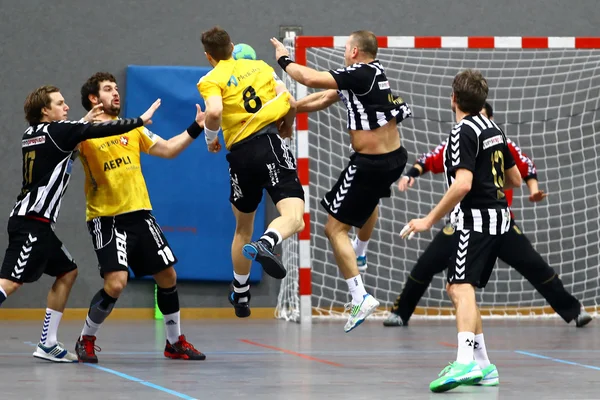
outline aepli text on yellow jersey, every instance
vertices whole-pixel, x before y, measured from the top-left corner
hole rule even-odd
[[[103,138],[85,140],[81,143],[80,156],[85,172],[86,218],[87,221],[99,216],[113,216],[135,211],[152,209],[145,181],[141,170],[140,151],[148,153],[153,144],[157,141],[158,136],[144,127],[139,127],[125,134]]]

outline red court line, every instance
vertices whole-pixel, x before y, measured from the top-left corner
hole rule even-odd
[[[252,345],[265,348],[276,351],[281,352],[299,357],[304,359],[321,363],[337,367],[343,367],[343,365],[338,363],[314,357],[304,354],[285,349],[272,346],[260,343],[245,339],[240,339],[241,342]]]
[[[456,348],[459,347],[455,344],[453,344],[446,342],[439,342],[439,344],[442,344],[440,345],[447,347]]]

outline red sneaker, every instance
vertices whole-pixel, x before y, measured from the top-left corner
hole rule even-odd
[[[185,335],[180,335],[177,342],[171,345],[167,339],[166,346],[164,352],[164,356],[168,358],[174,359],[195,360],[206,360],[206,355],[196,349],[195,349],[193,345],[186,340]]]
[[[76,343],[75,350],[79,362],[86,363],[98,363],[98,359],[95,353],[97,351],[101,351],[101,348],[95,345],[96,337],[84,335],[79,338]]]

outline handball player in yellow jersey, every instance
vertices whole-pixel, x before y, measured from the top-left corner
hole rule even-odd
[[[236,227],[231,249],[234,274],[229,299],[238,317],[248,317],[250,296],[248,279],[252,260],[259,262],[266,273],[277,279],[285,278],[286,271],[282,263],[273,253],[273,249],[283,240],[304,229],[304,191],[298,179],[296,161],[283,137],[291,136],[293,122],[295,117],[295,101],[269,65],[262,61],[245,59],[233,60],[232,55],[234,46],[227,32],[217,26],[201,34],[207,60],[215,68],[198,81],[198,89],[206,104],[205,136],[209,150],[217,153],[221,148],[217,133],[222,127],[229,166],[231,190],[230,200],[236,221]],[[249,243],[252,237],[255,212],[262,198],[262,189],[266,189],[280,214],[278,218],[274,219],[259,240]]]
[[[140,152],[164,158],[174,158],[186,148],[202,133],[205,115],[197,104],[197,111],[195,120],[186,131],[168,140],[163,139],[144,127],[134,129],[125,134],[105,138],[88,140],[81,143],[80,156],[85,172],[86,220],[99,263],[100,273],[104,280],[104,287],[94,295],[81,335],[76,344],[75,349],[80,362],[98,363],[95,348],[96,332],[112,310],[116,301],[127,284],[129,266],[137,277],[152,275],[157,284],[157,304],[164,316],[167,342],[164,353],[165,357],[176,359],[204,360],[205,356],[190,344],[180,330],[180,311],[174,265],[177,261],[162,231],[151,212],[152,208],[141,168]],[[115,77],[109,73],[99,72],[90,77],[81,89],[81,99],[83,107],[88,110],[101,103],[104,111],[100,120],[117,119],[120,112],[120,97]]]

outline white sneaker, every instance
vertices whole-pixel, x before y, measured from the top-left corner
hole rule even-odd
[[[371,294],[365,294],[361,303],[362,304],[354,305],[350,302],[347,306],[347,309],[351,307],[351,311],[347,322],[345,325],[344,329],[347,334],[349,332],[361,324],[369,315],[373,313],[380,304]]]
[[[36,350],[33,354],[34,357],[54,362],[63,363],[69,363],[78,362],[77,356],[74,354],[67,351],[62,343],[58,343],[53,346],[47,347],[38,342]]]

